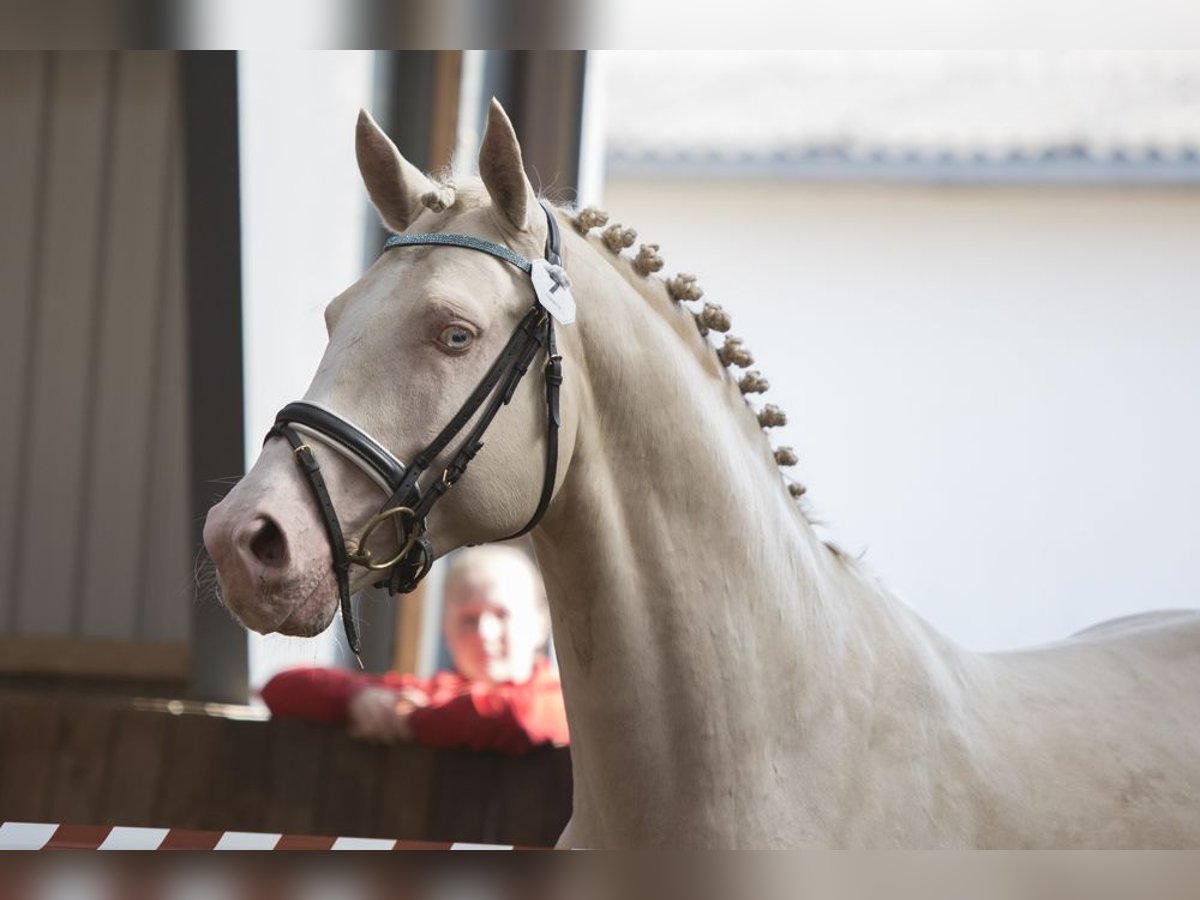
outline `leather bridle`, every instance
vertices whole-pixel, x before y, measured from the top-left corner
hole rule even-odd
[[[350,565],[355,564],[380,573],[376,586],[386,586],[392,594],[411,592],[428,572],[435,555],[426,531],[426,519],[436,502],[461,479],[470,462],[483,446],[482,437],[501,407],[508,404],[537,353],[544,348],[547,421],[547,445],[543,486],[533,515],[520,530],[504,539],[519,537],[537,526],[550,504],[557,476],[562,364],[557,350],[552,305],[546,303],[534,277],[534,265],[542,266],[553,281],[550,292],[562,287],[569,293],[569,282],[562,268],[560,231],[550,207],[543,201],[548,229],[544,260],[531,262],[508,248],[470,235],[447,233],[393,234],[386,240],[384,251],[407,246],[455,246],[486,253],[523,270],[535,287],[535,301],[516,328],[501,353],[454,417],[407,466],[366,432],[332,410],[307,400],[290,403],[281,410],[266,438],[285,437],[316,500],[330,544],[346,636],[351,650],[358,656],[361,647],[350,601]],[[390,496],[354,542],[347,543],[323,477],[305,436],[317,439],[362,470]],[[386,522],[395,526],[401,549],[387,560],[375,560],[367,545],[374,531]],[[420,481],[439,456],[478,414],[477,418],[439,474],[422,489]]]

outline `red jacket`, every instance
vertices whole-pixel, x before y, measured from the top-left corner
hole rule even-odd
[[[377,675],[332,668],[294,668],[277,674],[261,689],[261,696],[274,716],[300,718],[321,723],[344,724],[352,695],[370,685],[419,692],[429,701],[411,712],[408,719],[416,743],[436,748],[463,748],[520,753],[543,744],[568,745],[569,739],[559,677],[545,660],[538,664],[529,682],[493,685],[469,681],[455,672],[441,672],[428,679],[394,673]]]

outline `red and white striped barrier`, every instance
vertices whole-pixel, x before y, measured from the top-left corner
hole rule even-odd
[[[328,837],[233,831],[202,831],[166,828],[73,825],[17,822],[2,822],[0,826],[0,850],[169,850],[514,850],[513,845],[496,845],[460,842],[430,842],[348,837]]]

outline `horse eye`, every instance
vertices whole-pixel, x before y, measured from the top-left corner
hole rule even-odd
[[[452,350],[463,350],[470,346],[474,338],[473,333],[465,327],[458,325],[451,325],[442,330],[438,340],[446,347]]]

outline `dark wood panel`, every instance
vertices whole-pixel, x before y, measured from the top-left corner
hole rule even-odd
[[[155,564],[154,546],[143,545],[146,483],[154,396],[152,374],[162,301],[160,275],[167,202],[171,119],[168,115],[175,86],[173,55],[161,51],[117,54],[107,182],[108,199],[99,228],[104,259],[100,268],[95,325],[96,355],[93,372],[91,429],[86,441],[89,494],[84,498],[81,560],[88,577],[80,581],[80,637],[130,638],[136,635],[140,569]],[[175,464],[183,478],[184,459],[159,464]]]
[[[433,779],[435,768],[435,755],[426,749],[408,745],[398,745],[388,749],[383,761],[377,791],[377,805],[373,835],[409,839],[424,839],[427,835],[427,829],[433,798]]]
[[[215,753],[219,734],[212,721],[201,715],[180,715],[174,717],[169,726],[166,747],[167,766],[161,778],[154,818],[157,823],[173,827],[205,829],[209,809],[209,795],[211,788],[209,781],[210,762]]]
[[[106,200],[114,53],[55,53],[52,66],[46,192],[38,239],[46,249],[39,260],[36,320],[31,342],[31,400],[25,429],[27,469],[23,482],[21,545],[15,559],[20,568],[16,585],[17,633],[65,635],[73,632],[75,609],[73,586],[80,584],[80,505],[88,490],[85,477],[93,376],[96,293],[103,251],[98,228]],[[54,575],[55,587],[46,587],[47,572]]]
[[[0,307],[5,321],[0,331],[0,420],[11,425],[0,430],[0,591],[0,629],[8,631],[15,616],[13,583],[20,530],[20,488],[23,478],[23,427],[10,427],[27,420],[29,348],[40,246],[37,239],[45,153],[46,89],[50,54],[35,52],[0,52],[0,122],[4,123],[4,138],[0,142],[0,231]]]
[[[51,788],[58,743],[60,719],[58,700],[37,697],[5,703],[4,715],[5,721],[2,761],[0,768],[0,820],[15,821],[46,821],[51,811]]]
[[[114,737],[111,746],[111,757],[103,802],[104,822],[134,826],[156,826],[155,804],[168,769],[167,752],[167,736],[172,717],[163,713],[121,708],[116,712]]]
[[[573,779],[571,758],[569,748],[555,748],[544,752],[547,793],[546,808],[548,812],[543,832],[543,840],[539,842],[539,846],[555,846],[571,817],[573,805]]]
[[[207,787],[200,828],[260,831],[265,828],[268,793],[269,730],[260,722],[217,718],[208,726],[218,733],[205,777]],[[206,717],[190,717],[204,721]]]
[[[372,836],[363,832],[369,831],[375,819],[377,795],[377,779],[384,754],[383,748],[351,739],[340,729],[329,732],[326,739],[326,749],[321,776],[321,791],[318,822],[319,829],[324,833],[348,836]]]
[[[268,728],[270,732],[269,761],[266,774],[268,794],[265,828],[270,831],[287,832],[304,834],[317,832],[320,797],[323,783],[322,768],[327,728],[295,720],[282,719],[269,722]]]
[[[570,815],[570,784],[563,804],[561,781],[555,776],[556,756],[564,751],[540,750],[524,755],[504,758],[498,761],[495,790],[497,807],[494,838],[525,846],[541,846],[555,843]]]
[[[50,804],[56,821],[84,824],[101,824],[105,811],[103,805],[105,783],[112,754],[112,741],[117,711],[110,706],[73,703],[60,706],[61,720],[58,745],[53,758],[55,764]]]
[[[197,704],[162,703],[131,705],[113,701],[0,694],[0,820],[17,820],[187,828],[215,831],[250,830],[299,834],[474,841],[537,846],[552,844],[569,816],[571,792],[569,758],[566,750],[544,750],[520,757],[462,751],[437,751],[407,745],[385,748],[352,741],[338,728],[286,721],[242,720],[246,710],[226,709],[226,714],[208,714]]]
[[[498,810],[493,789],[497,759],[492,755],[468,751],[448,750],[439,753],[436,760],[433,783],[434,797],[429,824],[430,838],[436,840],[479,842],[491,842],[497,839]]]

